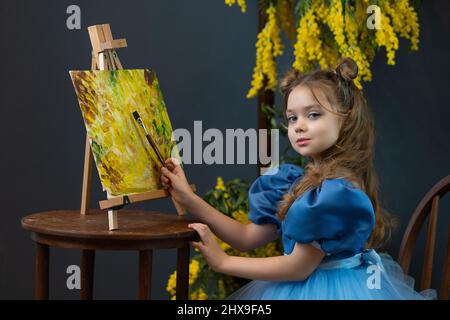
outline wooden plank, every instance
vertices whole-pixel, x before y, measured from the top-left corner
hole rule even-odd
[[[152,269],[152,264],[153,250],[140,250],[139,253],[139,287],[138,298],[141,300],[146,300],[151,299],[151,291]]]
[[[36,242],[36,247],[35,270],[35,298],[38,300],[48,300],[49,296],[49,247],[50,246]]]
[[[101,43],[105,42],[104,34],[103,33],[103,28],[99,25],[96,25],[88,27],[88,31],[93,50],[94,54],[98,54],[102,51],[101,48]]]
[[[439,298],[443,300],[448,300],[450,296],[450,225],[449,223],[447,235],[446,250],[443,267],[443,272],[440,291],[439,294]]]
[[[109,70],[117,70],[117,66],[116,66],[114,61],[113,58],[113,57],[110,50],[106,50],[105,52],[108,62],[109,66]]]
[[[187,246],[177,249],[177,268],[176,291],[176,300],[188,300],[189,296],[189,260],[190,250],[189,252],[190,247]]]
[[[82,196],[80,214],[84,215],[88,214],[89,206],[90,195],[93,158],[89,141],[89,137],[86,135],[85,149],[84,168],[83,177]],[[99,68],[98,54],[100,49],[101,42],[104,42],[104,38],[102,28],[97,25],[88,27],[88,31],[92,47],[91,70],[95,70]]]
[[[105,42],[101,43],[100,47],[102,50],[111,50],[116,49],[123,48],[127,47],[127,40],[125,39],[117,39],[113,40],[106,40]]]
[[[154,190],[156,191],[151,191],[143,193],[133,195],[129,195],[128,197],[131,203],[139,202],[147,200],[156,199],[167,197],[169,196],[169,192],[165,190]],[[102,210],[111,208],[125,204],[125,202],[124,197],[120,196],[122,197],[117,197],[106,200],[99,201],[99,205]]]
[[[83,180],[82,193],[81,210],[80,212],[82,216],[88,214],[89,206],[90,194],[91,184],[92,168],[93,162],[92,160],[93,158],[91,150],[89,138],[86,133],[85,149],[84,166]]]
[[[81,208],[80,213],[84,215],[88,214],[89,206],[90,194],[93,159],[89,139],[86,135],[84,168],[83,179],[82,195]],[[91,62],[91,70],[99,69],[100,65],[100,62],[97,57],[100,49],[101,42],[104,42],[104,37],[102,28],[97,25],[88,27],[88,30],[91,42],[92,48],[93,48]],[[102,68],[104,68],[104,61],[102,61]]]
[[[107,58],[105,53],[100,53],[99,56],[99,70],[109,70],[110,68],[108,63]]]
[[[101,42],[112,41],[113,39],[112,32],[110,26],[110,24],[102,24],[101,27],[104,38],[104,41]]]
[[[104,40],[100,45],[101,50],[104,52],[105,56],[105,62],[106,60],[108,66],[108,70],[116,70],[116,68],[112,59],[112,57],[110,53],[110,50],[105,50],[103,47],[104,43],[113,41],[113,38],[110,26],[109,24],[102,24],[101,26],[104,38]]]
[[[133,203],[140,202],[148,200],[164,198],[170,196],[169,190],[164,189],[150,191],[138,194],[128,195],[129,203]],[[99,201],[99,205],[102,210],[111,208],[125,204],[125,196],[120,196],[118,197],[114,197],[110,199]],[[196,189],[194,184],[191,184],[190,187],[195,193]]]
[[[108,223],[109,229],[110,231],[117,230],[118,228],[117,210],[108,210]]]
[[[94,55],[93,51],[92,53],[91,66],[91,70],[97,70],[98,68],[98,63],[96,55]]]
[[[436,231],[438,214],[439,200],[439,196],[435,196],[432,201],[431,209],[431,213],[429,219],[427,237],[425,247],[425,254],[422,271],[421,284],[421,290],[429,289],[431,285],[432,268],[433,264],[434,252],[435,247]]]
[[[121,63],[115,50],[112,50],[111,52],[113,56],[113,58],[117,67],[117,69],[121,70],[122,68],[123,70],[123,67]]]
[[[413,250],[418,238],[420,230],[427,215],[431,209],[432,201],[435,196],[443,197],[450,189],[450,175],[448,175],[442,179],[431,188],[422,199],[416,208],[410,220],[409,221],[403,236],[397,260],[405,273],[408,274],[413,251]]]
[[[185,208],[172,197],[171,198],[173,203],[177,211],[177,214],[181,216],[186,215],[187,211]]]
[[[95,259],[95,250],[82,250],[81,267],[81,282],[80,299],[85,300],[92,300],[93,296],[94,273]]]

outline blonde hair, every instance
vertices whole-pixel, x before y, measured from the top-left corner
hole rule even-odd
[[[291,70],[282,78],[280,86],[284,102],[284,111],[286,111],[288,98],[293,89],[299,86],[307,86],[317,101],[324,109],[343,118],[337,143],[319,154],[320,161],[308,163],[305,167],[305,174],[293,187],[290,192],[285,194],[278,207],[277,216],[283,221],[289,208],[296,199],[305,192],[320,185],[324,179],[344,177],[363,190],[371,200],[375,213],[375,225],[367,243],[368,247],[381,249],[387,244],[396,222],[388,212],[381,208],[378,196],[378,179],[373,162],[375,137],[373,116],[362,93],[353,83],[353,79],[357,77],[358,68],[355,62],[349,58],[343,58],[336,69],[318,70],[307,74],[303,74],[295,70]],[[329,110],[318,100],[315,90],[320,90],[326,97],[335,110]]]

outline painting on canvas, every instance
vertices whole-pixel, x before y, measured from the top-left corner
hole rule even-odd
[[[144,192],[153,190],[162,189],[160,178],[160,163],[155,153],[146,139],[144,131],[132,116],[134,111],[138,112],[147,129],[157,144],[164,159],[175,157],[180,160],[175,142],[172,141],[172,128],[157,78],[153,70],[146,69],[141,70],[85,71],[69,71],[74,86],[92,149],[95,162],[103,188],[111,196],[118,196]]]

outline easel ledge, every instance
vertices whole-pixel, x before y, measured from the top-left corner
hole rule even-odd
[[[157,190],[151,191],[135,194],[115,197],[105,200],[99,201],[100,209],[104,210],[105,209],[110,209],[122,206],[128,204],[132,203],[136,203],[148,200],[157,199],[171,196],[168,190],[164,189]],[[195,193],[196,189],[195,184],[191,184],[190,187]]]

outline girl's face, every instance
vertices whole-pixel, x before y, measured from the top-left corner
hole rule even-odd
[[[290,142],[294,149],[303,156],[310,157],[315,161],[319,159],[320,153],[325,150],[334,145],[338,140],[341,122],[340,117],[322,108],[315,98],[308,86],[301,85],[294,88],[289,95],[287,105],[286,115],[288,123],[288,134]],[[321,90],[316,90],[313,91],[322,105],[331,110],[336,110],[330,104],[328,100]]]

